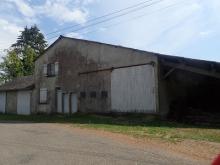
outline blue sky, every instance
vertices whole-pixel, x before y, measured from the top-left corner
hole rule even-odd
[[[86,22],[91,19],[144,1],[145,0],[0,0],[0,55],[5,56],[3,50],[8,48],[11,44],[15,42],[18,34],[26,26],[36,24],[45,35],[47,39],[61,35],[108,43],[161,53],[179,56],[209,60],[220,61],[220,0],[215,0],[152,0],[144,5],[155,3],[153,6],[146,7],[124,16],[80,31],[74,32],[74,28],[49,36],[45,34],[76,24],[80,27],[84,27],[90,23]],[[56,38],[47,41],[51,44]]]

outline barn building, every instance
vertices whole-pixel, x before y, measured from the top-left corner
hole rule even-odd
[[[218,98],[220,98],[220,63],[165,55],[112,45],[90,41],[60,36],[42,55],[38,57],[35,63],[35,71],[33,76],[24,77],[18,78],[0,86],[0,113],[7,113],[28,114],[43,113],[59,113],[70,114],[78,112],[95,113],[108,113],[112,112],[129,113],[143,113],[164,116],[172,112],[175,116],[175,110],[182,114],[191,111],[201,110],[204,112],[211,112],[218,113],[220,108]]]

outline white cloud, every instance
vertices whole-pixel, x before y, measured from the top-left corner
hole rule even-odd
[[[47,0],[43,5],[35,6],[35,11],[36,9],[37,14],[51,18],[61,24],[67,22],[71,22],[82,23],[86,22],[87,15],[87,11],[84,10],[78,7],[73,8],[69,0]]]
[[[15,4],[18,10],[23,16],[28,17],[33,17],[35,16],[35,12],[31,6],[29,6],[31,5],[26,2],[28,1],[20,0],[7,0],[7,1]]]
[[[113,44],[117,44],[148,50],[161,52],[162,53],[175,54],[195,43],[220,34],[220,0],[202,1],[203,0],[181,1],[165,0],[153,6],[145,8],[115,21],[92,27],[83,30],[82,32],[67,34],[67,36],[71,36],[79,38],[87,38],[90,36],[95,37],[91,40],[98,40],[104,42],[109,42]],[[0,30],[10,34],[14,31],[16,31],[16,26],[18,27],[32,24],[38,22],[42,25],[46,25],[42,20],[48,19],[49,22],[54,21],[49,26],[54,26],[48,29],[53,32],[54,27],[59,28],[57,25],[63,25],[62,27],[70,26],[74,23],[83,24],[87,21],[88,17],[94,18],[116,10],[121,9],[138,3],[142,0],[117,0],[111,0],[107,1],[101,0],[48,0],[41,1],[27,0],[0,0],[0,14],[3,9],[1,3],[6,1],[10,8],[8,14],[10,13],[12,6],[16,6],[16,10],[20,13],[19,17],[20,21],[16,20],[16,16],[3,20],[8,20],[7,23],[15,26],[8,27],[0,25]],[[166,9],[162,9],[173,4],[177,4],[172,7]],[[112,24],[112,22],[116,26],[109,27],[105,25]],[[87,35],[91,32],[98,32],[94,35]],[[139,18],[137,16],[147,14],[144,16]],[[131,20],[135,15],[137,18]],[[13,33],[16,39],[17,34]],[[84,33],[84,30],[89,33],[88,34]],[[0,32],[1,37],[4,32]],[[125,21],[128,23],[121,24]],[[6,12],[4,8],[4,16]],[[117,27],[116,24],[120,24]]]
[[[37,19],[42,16],[43,17],[47,17],[52,19],[55,21],[59,22],[60,24],[68,22],[72,22],[81,23],[79,24],[86,22],[86,20],[88,13],[84,8],[77,5],[77,4],[70,0],[46,0],[44,3],[36,5],[31,5],[31,3],[27,1],[21,0],[5,0],[5,2],[14,4],[16,6],[16,10],[24,16],[23,18],[29,22],[37,22],[36,18]],[[93,1],[91,0],[85,0],[85,4],[91,3]],[[30,20],[32,19],[36,19],[34,21]]]
[[[21,28],[14,24],[10,23],[6,20],[2,19],[0,19],[0,25],[1,31],[5,31],[4,32],[6,31],[11,34],[13,34],[13,35],[18,33]]]
[[[65,35],[65,36],[74,38],[83,39],[84,38],[82,34],[76,33],[74,32],[72,32]]]
[[[97,34],[103,42],[109,42],[136,48],[157,52],[169,54],[177,54],[184,49],[185,50],[192,44],[201,40],[201,34],[204,38],[204,36],[213,35],[212,31],[220,33],[220,13],[219,9],[220,5],[220,0],[204,1],[199,0],[187,1],[181,1],[165,0],[163,2],[129,15],[127,23],[121,24],[126,18],[122,18],[118,23],[119,25],[114,27],[108,28],[104,31],[100,31]],[[138,3],[134,0],[125,1],[127,0],[121,0],[119,4],[118,1],[114,0],[109,2],[108,1],[102,2],[100,7],[102,12],[109,10],[124,8],[125,6],[129,6],[130,2],[132,4]],[[131,18],[138,15],[142,15],[145,13],[146,15],[142,17],[137,17],[132,20],[128,20]],[[166,7],[171,5],[174,5],[168,8]]]
[[[98,2],[100,0],[82,0],[82,4],[84,5],[88,5],[95,2]]]
[[[214,34],[215,32],[212,30],[205,30],[207,31],[202,31],[198,34],[202,37],[205,38],[210,36]]]
[[[23,27],[28,26],[35,24],[45,24],[41,20],[42,18],[55,21],[58,24],[73,23],[77,23],[81,24],[85,22],[87,18],[88,12],[83,5],[92,3],[91,0],[81,1],[78,5],[75,1],[69,0],[46,0],[41,3],[34,3],[30,0],[0,0],[0,55],[2,55],[3,50],[9,48],[16,40],[16,39]],[[82,38],[82,35],[73,34],[78,38]],[[41,29],[42,31],[45,29]]]
[[[147,8],[144,13],[146,14],[145,17],[137,17],[132,20],[128,20],[126,24],[122,24],[112,29],[112,28],[106,30],[109,35],[113,36],[119,40],[120,44],[143,49],[146,49],[146,46],[153,43],[158,43],[161,39],[165,42],[161,44],[168,46],[166,47],[171,48],[170,43],[175,43],[178,42],[175,36],[170,38],[168,37],[170,36],[165,34],[169,32],[172,37],[171,32],[175,30],[183,33],[179,34],[178,33],[178,37],[182,36],[186,40],[188,40],[185,35],[183,30],[185,29],[187,33],[187,30],[191,35],[190,29],[194,30],[194,24],[184,24],[185,21],[198,16],[196,16],[200,9],[200,6],[197,4],[188,3],[184,5],[171,7],[166,10],[162,10],[160,9],[173,4],[171,0],[168,1],[164,1],[164,3],[158,4],[155,7]],[[166,39],[170,41],[169,43],[165,41]],[[142,13],[139,15],[143,15],[143,11],[139,13]],[[184,39],[181,39],[182,44]],[[172,44],[172,49],[174,46]],[[139,14],[135,14],[136,16]]]
[[[156,38],[154,34],[151,38],[153,41],[152,47],[156,49],[156,51],[160,51],[162,53],[171,53],[179,51],[181,49],[185,48],[185,46],[193,42],[197,39],[198,35],[198,32],[201,26],[199,14],[201,11],[201,6],[195,3],[192,3],[194,4],[183,6],[180,7],[182,8],[177,8],[174,10],[171,9],[172,13],[165,12],[166,17],[161,17],[160,13],[158,13],[159,18],[163,18],[158,20],[160,20],[160,22],[153,26],[151,30],[155,33],[157,33]],[[148,43],[151,44],[151,42]]]
[[[8,20],[0,19],[0,48],[1,52],[0,53],[0,57],[5,54],[4,53],[3,50],[8,48],[12,45],[11,44],[15,42],[18,34],[19,34],[19,30],[20,32],[23,28],[7,21]]]

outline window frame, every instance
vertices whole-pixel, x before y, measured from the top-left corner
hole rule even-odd
[[[57,62],[53,63],[51,63],[45,64],[43,66],[43,72],[44,76],[49,77],[54,77],[58,75],[59,69],[59,63]]]

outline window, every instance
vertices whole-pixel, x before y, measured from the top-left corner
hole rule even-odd
[[[51,63],[47,65],[47,75],[50,76],[54,76],[55,74],[55,65],[52,63]]]
[[[86,98],[86,92],[80,92],[80,98]]]
[[[90,97],[92,98],[96,98],[96,93],[97,92],[93,91],[91,92],[90,93]]]
[[[40,91],[40,103],[43,104],[47,103],[47,97],[48,99],[47,92],[48,94],[47,88],[41,88]]]
[[[43,68],[43,72],[45,76],[54,76],[58,75],[59,67],[59,63],[57,62],[54,63],[44,64]]]
[[[101,98],[107,98],[108,96],[108,92],[106,91],[101,91]]]

